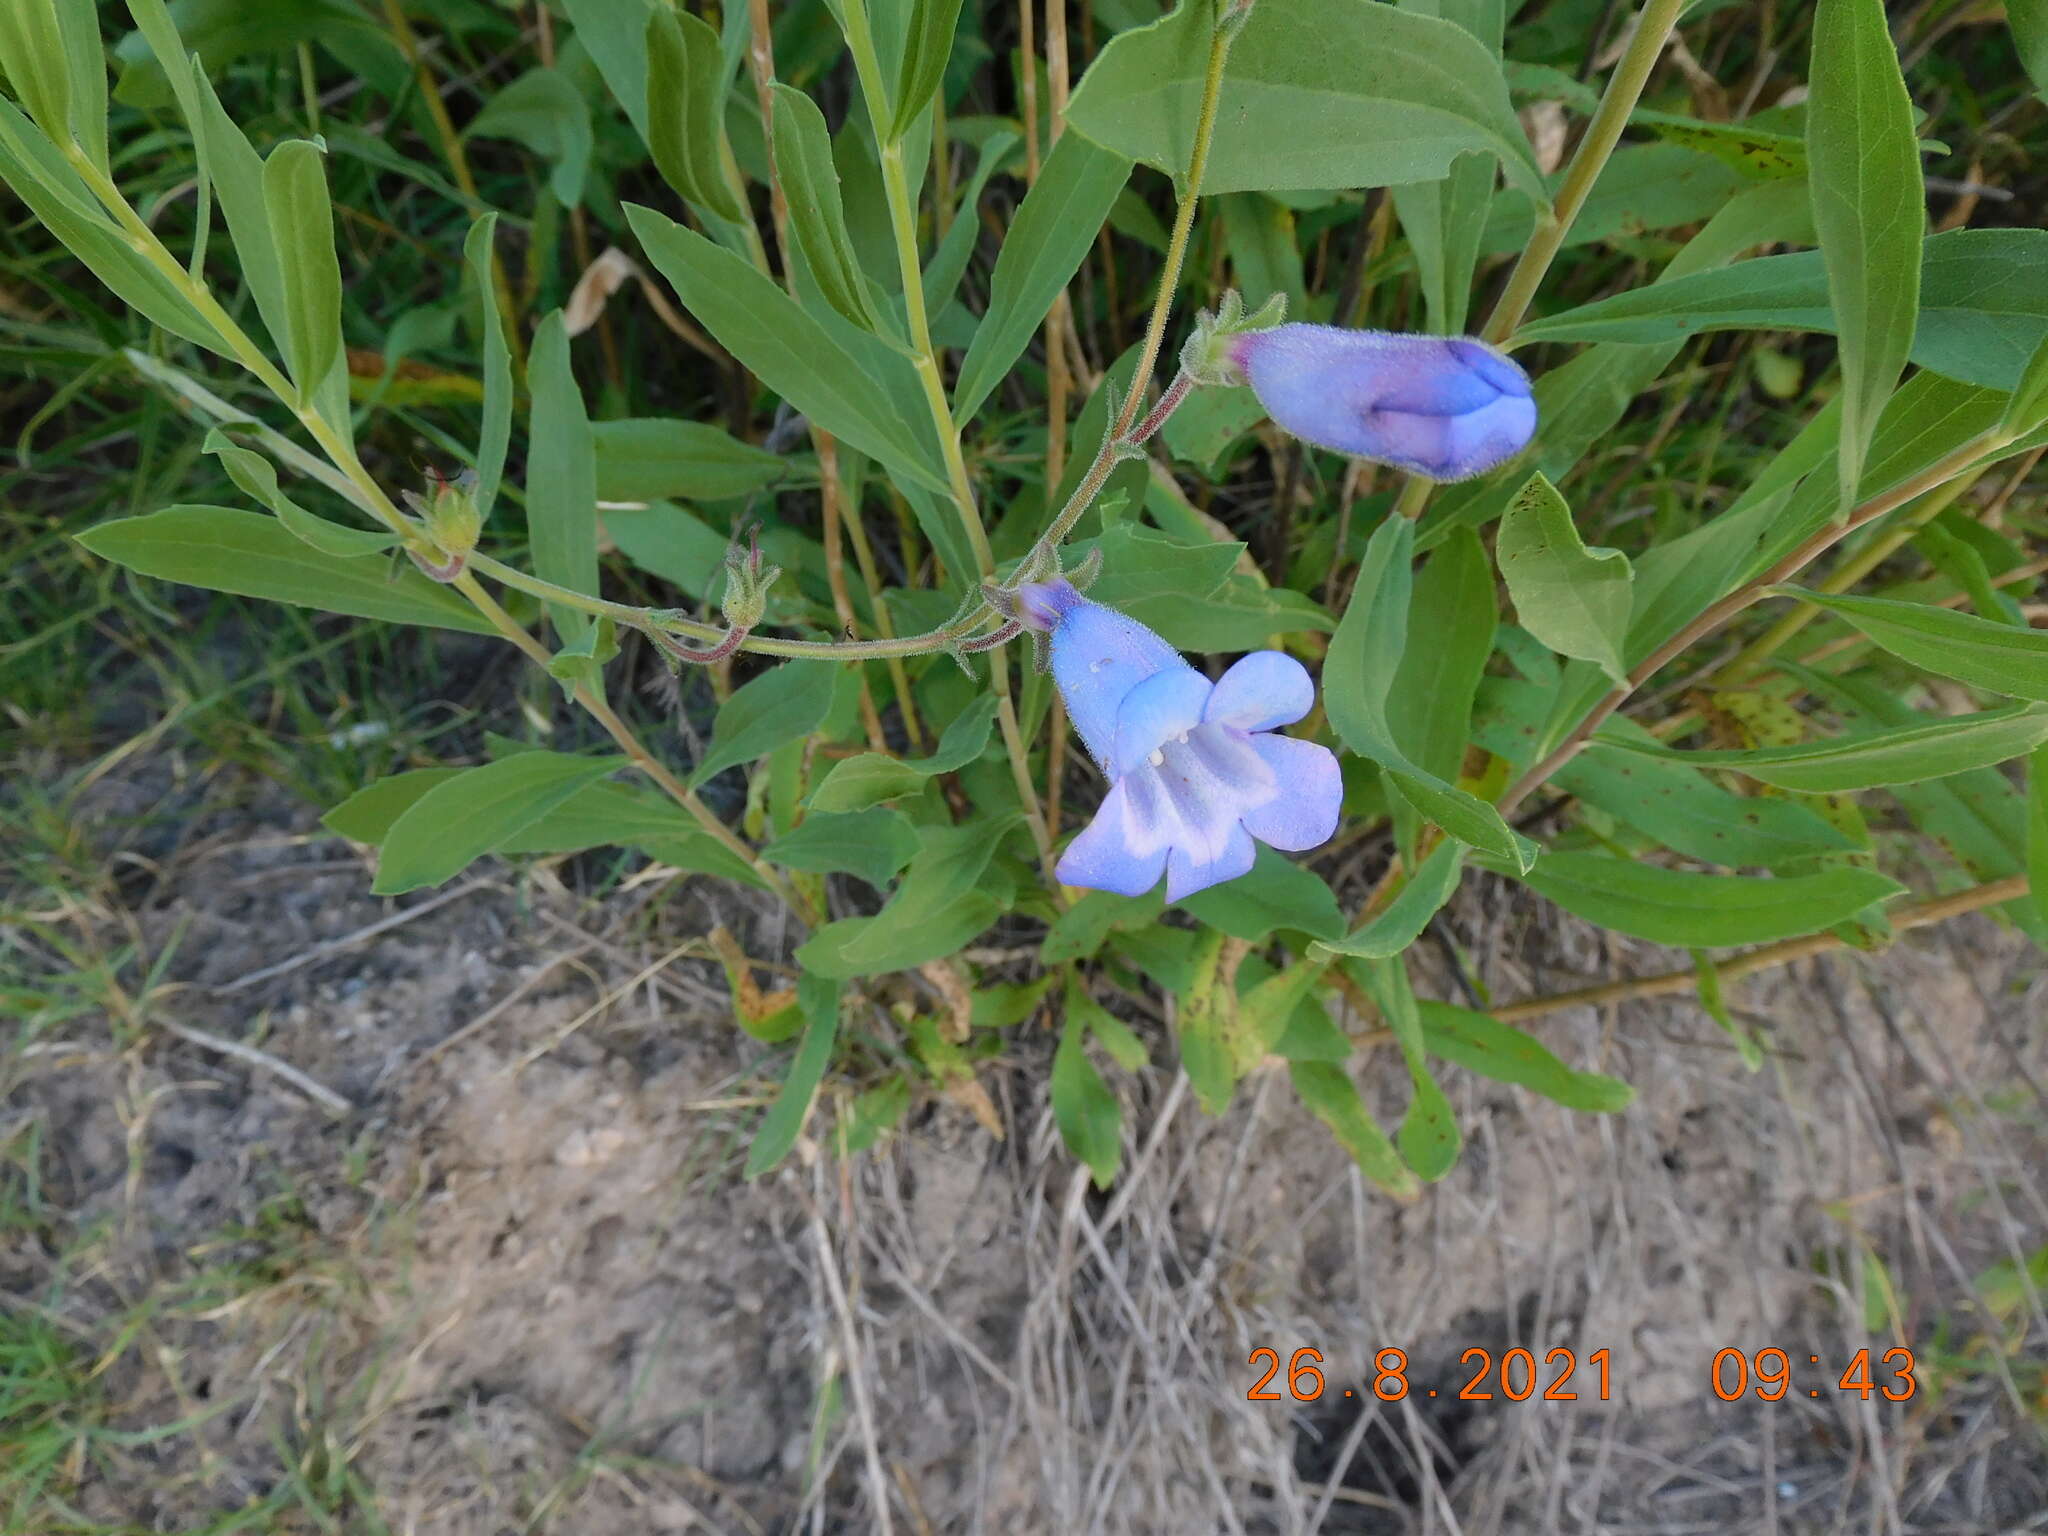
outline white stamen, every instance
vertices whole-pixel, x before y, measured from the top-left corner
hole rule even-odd
[[[1149,754],[1148,761],[1152,766],[1157,767],[1162,766],[1164,759],[1163,750],[1156,749]]]

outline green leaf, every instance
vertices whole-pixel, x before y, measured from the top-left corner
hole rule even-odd
[[[992,278],[989,304],[961,366],[953,397],[955,419],[963,423],[970,420],[1026,347],[1095,242],[1112,203],[1130,175],[1130,159],[1101,148],[1078,134],[1062,136],[1043,164],[1038,180],[1016,212],[1002,243]]]
[[[57,0],[56,9],[64,62],[68,75],[70,137],[101,172],[109,171],[107,66],[95,0]]]
[[[1265,408],[1248,386],[1199,388],[1170,416],[1160,432],[1171,454],[1194,465],[1213,477],[1226,450],[1268,418]]]
[[[575,853],[599,847],[620,846],[639,848],[657,861],[682,869],[765,889],[761,874],[706,830],[672,800],[620,784],[601,782],[587,786],[499,844],[495,851],[502,855]]]
[[[1343,920],[1334,895],[1322,879],[1264,844],[1259,844],[1254,865],[1247,874],[1188,896],[1177,905],[1203,922],[1241,940],[1258,943],[1280,930],[1305,933],[1319,939],[1333,939],[1343,931]]]
[[[147,575],[206,588],[361,617],[493,635],[495,628],[458,595],[409,569],[390,575],[384,566],[354,558],[341,558],[313,549],[271,516],[216,506],[192,504],[99,524],[78,537],[94,553]]]
[[[1653,942],[1682,947],[1722,947],[1769,942],[1815,932],[1852,917],[1864,907],[1901,895],[1905,887],[1873,870],[1839,866],[1808,875],[1769,878],[1713,875],[1674,870],[1602,854],[1552,852],[1519,878],[1549,900],[1592,923]]]
[[[1121,1157],[1121,1112],[1118,1102],[1085,1052],[1085,1029],[1078,1014],[1069,1009],[1051,1071],[1050,1096],[1055,1120],[1063,1142],[1074,1156],[1090,1168],[1096,1188],[1105,1189],[1113,1182]]]
[[[830,133],[821,112],[807,95],[779,82],[774,85],[773,133],[776,170],[787,198],[789,225],[822,298],[850,323],[872,332],[878,329],[865,278],[847,230],[838,174],[833,161]]]
[[[1677,751],[1651,738],[1622,740],[1594,737],[1590,750],[1619,757],[1637,754],[1696,767],[1728,768],[1780,788],[1813,793],[1834,793],[1936,779],[2009,761],[2048,740],[2048,704],[2026,704],[1968,715],[1942,718],[1927,723],[1792,745],[1736,751]]]
[[[1697,994],[1703,1009],[1730,1038],[1748,1072],[1760,1071],[1764,1057],[1763,1046],[1756,1033],[1736,1020],[1725,1004],[1718,970],[1705,950],[1693,950]]]
[[[440,767],[405,771],[380,779],[349,796],[321,818],[322,824],[337,835],[370,846],[381,844],[398,818],[431,788],[467,771],[457,767]]]
[[[512,141],[553,163],[548,183],[552,195],[567,208],[581,205],[595,142],[588,102],[562,71],[540,65],[487,94],[482,108],[462,130],[463,138],[482,137]]]
[[[1809,162],[1806,142],[1798,136],[1758,129],[1743,123],[1717,123],[1638,108],[1631,116],[1631,126],[1646,127],[1660,138],[1713,157],[1752,180],[1767,181],[1800,177],[1807,173]]]
[[[1150,1055],[1143,1041],[1122,1021],[1103,1008],[1088,992],[1078,973],[1074,973],[1066,990],[1066,1006],[1070,1017],[1079,1019],[1085,1023],[1090,1033],[1118,1065],[1129,1071],[1139,1071],[1150,1063]]]
[[[1389,515],[1370,540],[1346,612],[1331,642],[1323,673],[1325,707],[1332,726],[1345,747],[1380,764],[1395,791],[1446,832],[1520,869],[1534,860],[1534,847],[1509,829],[1492,806],[1415,766],[1393,741],[1386,718],[1388,692],[1405,650],[1412,580],[1413,525],[1408,519]]]
[[[1164,905],[1158,891],[1134,899],[1104,891],[1089,891],[1053,920],[1040,947],[1040,963],[1048,967],[1092,957],[1113,930],[1127,931],[1157,922]]]
[[[1460,154],[1476,151],[1499,157],[1510,182],[1542,200],[1543,182],[1513,111],[1501,65],[1474,36],[1451,22],[1361,0],[1297,0],[1285,6],[1254,7],[1232,49],[1203,188],[1204,193],[1383,186],[1440,179]],[[1212,7],[1204,0],[1185,0],[1171,14],[1148,26],[1120,33],[1100,54],[1069,102],[1068,125],[1106,148],[1179,177],[1187,167],[1212,34]]]
[[[630,418],[593,423],[598,498],[608,501],[652,501],[678,498],[713,501],[741,497],[765,488],[790,474],[792,466],[781,458],[710,424],[666,418]]]
[[[1355,963],[1349,969],[1364,983],[1395,1039],[1411,1079],[1411,1100],[1395,1140],[1407,1164],[1424,1180],[1431,1183],[1445,1175],[1456,1163],[1463,1141],[1450,1105],[1429,1071],[1420,1012],[1404,964],[1398,957]]]
[[[689,309],[736,358],[770,388],[828,432],[879,461],[897,475],[946,495],[947,483],[929,467],[925,455],[892,404],[887,390],[878,388],[868,363],[855,358],[776,284],[739,257],[650,209],[628,204],[627,217],[655,265],[663,272]]]
[[[901,969],[938,956],[931,951],[931,939],[954,909],[983,894],[978,888],[991,859],[1016,817],[1012,814],[990,816],[958,826],[940,826],[923,829],[921,847],[892,898],[865,933],[844,948],[846,959],[877,971]]]
[[[1912,109],[1882,0],[1817,0],[1814,14],[1806,130],[1814,215],[1837,328],[1842,379],[1842,403],[1839,487],[1843,509],[1853,505],[1865,456],[1884,403],[1896,386],[1913,343],[1920,279],[1920,243],[1925,221],[1925,197]]]
[[[1444,178],[1397,186],[1390,193],[1418,269],[1430,331],[1445,335],[1462,335],[1466,332],[1471,286],[1495,186],[1495,164],[1492,155],[1477,153],[1457,157]],[[1496,61],[1502,53],[1505,7],[1496,0],[1402,0],[1401,9],[1444,19],[1470,32]]]
[[[874,753],[863,753],[836,764],[810,796],[809,807],[813,812],[850,812],[918,791],[931,776],[957,771],[981,756],[987,745],[999,703],[993,694],[978,695],[947,727],[933,753],[924,759],[897,759]]]
[[[1005,130],[994,132],[981,143],[976,168],[959,197],[956,213],[924,271],[922,281],[927,313],[937,317],[951,302],[970,261],[983,226],[974,215],[988,182],[1023,141],[1015,134]]]
[[[788,742],[807,736],[821,724],[830,708],[838,675],[837,666],[803,662],[780,662],[732,693],[717,711],[710,748],[690,776],[692,789],[730,767],[755,761]]]
[[[646,31],[646,138],[658,171],[679,195],[730,222],[743,221],[749,214],[726,180],[720,150],[724,140],[722,105],[727,74],[718,36],[699,16],[656,4],[648,15]]]
[[[1962,229],[1931,235],[1919,246],[1919,320],[1910,347],[1910,361],[1955,380],[2005,392],[2013,391],[2048,331],[2048,295],[2037,276],[2048,256],[2048,231],[2037,229]],[[1752,258],[1724,268],[1679,276],[1533,321],[1515,334],[1514,346],[1543,341],[1665,342],[1717,330],[1790,330],[1830,333],[1836,330],[1827,269],[1819,251]]]
[[[550,313],[536,330],[530,355],[529,378],[532,396],[526,490],[529,533],[535,571],[541,578],[588,596],[598,596],[596,497],[594,446],[582,394],[571,370],[566,322],[560,310]],[[548,607],[557,632],[571,645],[581,638],[591,622],[588,614],[556,602]]]
[[[1476,692],[1493,650],[1498,620],[1493,574],[1480,539],[1474,531],[1462,528],[1429,556],[1415,581],[1404,651],[1387,699],[1387,721],[1391,735],[1421,768],[1445,782],[1456,782],[1462,769]]]
[[[953,46],[962,0],[911,0],[902,62],[895,90],[893,115],[887,138],[900,141],[939,89]]]
[[[61,143],[71,139],[71,72],[65,54],[64,41],[54,0],[17,0],[0,8],[0,70],[36,123],[53,139]]]
[[[2030,757],[2028,771],[2028,823],[2026,861],[2031,903],[2043,922],[2048,924],[2048,745],[2036,749]]]
[[[1180,1060],[1202,1110],[1208,1115],[1220,1115],[1227,1107],[1240,1073],[1228,1039],[1237,1000],[1218,973],[1224,934],[1207,927],[1196,934],[1186,984],[1170,988],[1179,1000],[1173,1019]]]
[[[217,455],[236,486],[271,509],[286,528],[317,550],[332,557],[345,559],[373,554],[391,547],[399,536],[388,531],[362,530],[333,523],[306,511],[281,491],[275,467],[262,455],[233,443],[220,428],[213,428],[204,441],[204,451]]]
[[[342,358],[340,270],[334,244],[332,214],[320,147],[307,140],[287,140],[272,151],[263,168],[264,200],[275,241],[284,297],[286,332],[284,348],[301,404],[309,404]]]
[[[1487,1078],[1527,1088],[1571,1109],[1592,1112],[1618,1112],[1634,1100],[1632,1086],[1606,1075],[1572,1070],[1532,1036],[1503,1024],[1488,1015],[1447,1004],[1424,1000],[1419,1005],[1425,1044],[1430,1053]]]
[[[1633,572],[1627,557],[1618,549],[1590,549],[1582,543],[1567,503],[1541,472],[1532,475],[1510,503],[1499,529],[1496,554],[1522,627],[1558,653],[1595,663],[1617,682],[1626,682],[1623,647],[1631,613]]]
[[[1002,905],[993,897],[974,891],[951,905],[918,930],[893,929],[877,936],[878,917],[848,918],[829,923],[796,951],[796,962],[807,971],[843,979],[885,974],[953,955],[984,932],[1002,912]]]
[[[480,522],[487,521],[500,487],[509,445],[513,400],[513,381],[509,349],[496,296],[493,248],[497,217],[493,211],[476,220],[465,239],[463,256],[479,292],[483,338],[482,376],[484,391],[482,422],[475,459],[478,482],[475,497]]]
[[[797,987],[799,1007],[804,1019],[804,1033],[791,1067],[750,1146],[745,1166],[745,1177],[752,1179],[774,1168],[794,1147],[803,1130],[832,1055],[837,1032],[840,995],[839,982],[808,973],[799,974]]]
[[[842,814],[812,813],[794,830],[774,840],[762,850],[763,856],[788,868],[820,873],[849,872],[881,891],[919,850],[919,838],[910,823],[895,811],[878,807]]]
[[[592,783],[626,765],[624,757],[597,758],[537,751],[521,753],[468,770],[433,786],[397,818],[382,843],[373,893],[394,895],[442,883]]]
[[[265,328],[278,351],[288,346],[289,319],[284,280],[265,191],[265,165],[239,125],[225,112],[201,61],[187,64],[201,117],[194,129],[195,140],[202,139],[214,187],[241,272]]]
[[[1290,1062],[1290,1079],[1300,1101],[1327,1127],[1369,1181],[1399,1199],[1412,1200],[1420,1194],[1420,1185],[1390,1140],[1369,1114],[1353,1081],[1340,1065],[1316,1061]]]
[[[1311,946],[1311,954],[1350,955],[1376,959],[1395,956],[1407,949],[1454,893],[1461,878],[1466,851],[1464,845],[1448,840],[1438,844],[1382,911],[1345,937],[1323,941]]]
[[[2038,95],[2048,100],[2048,0],[2008,0],[2006,12],[2013,39],[2025,70]]]
[[[2018,434],[2031,432],[2048,421],[2048,329],[2043,334],[2023,368],[2014,389],[2001,424],[2007,431]]]
[[[1804,599],[1842,617],[1879,646],[1911,664],[1991,692],[2048,702],[2048,632],[2014,626],[1923,604],[1880,598],[1822,594],[1798,588],[1779,588],[1779,593]]]

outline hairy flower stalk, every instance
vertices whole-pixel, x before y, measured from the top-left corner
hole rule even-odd
[[[1165,873],[1169,901],[1245,874],[1254,864],[1255,839],[1289,852],[1314,848],[1334,833],[1343,791],[1335,754],[1315,743],[1273,734],[1274,728],[1301,719],[1314,704],[1314,685],[1300,662],[1276,650],[1247,654],[1213,684],[1157,634],[1123,614],[1089,601],[1065,578],[1018,587],[1013,599],[1016,616],[1027,628],[1050,637],[1050,666],[1073,724],[1112,785],[1093,821],[1068,846],[1055,871],[1063,883],[1135,896],[1150,890]]]

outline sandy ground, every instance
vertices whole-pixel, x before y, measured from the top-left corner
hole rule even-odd
[[[137,848],[103,910],[79,918],[168,961],[122,1018],[78,1017],[0,1061],[0,1181],[33,1172],[48,1221],[0,1231],[0,1290],[98,1339],[112,1317],[143,1318],[105,1373],[119,1427],[188,1423],[87,1466],[70,1498],[88,1516],[143,1531],[189,1531],[300,1476],[333,1488],[334,1528],[444,1536],[667,1532],[1993,1532],[2048,1529],[2048,1324],[2041,1292],[2010,1274],[2048,1246],[2048,968],[1988,917],[1753,980],[1734,1001],[1769,1046],[1755,1075],[1696,1006],[1676,1001],[1554,1016],[1536,1029],[1561,1056],[1636,1084],[1632,1109],[1596,1118],[1445,1069],[1469,1139],[1454,1173],[1406,1207],[1365,1186],[1275,1071],[1256,1073],[1227,1116],[1204,1118],[1172,1067],[1164,1018],[1134,1020],[1161,1066],[1111,1077],[1127,1106],[1125,1176],[1098,1194],[1060,1147],[1044,1094],[1052,1036],[1030,1022],[981,1076],[1007,1134],[996,1143],[954,1102],[919,1102],[891,1141],[843,1163],[808,1141],[785,1168],[749,1184],[739,1165],[783,1058],[735,1030],[697,940],[717,920],[770,952],[756,915],[700,882],[642,882],[595,904],[572,894],[573,872],[481,867],[449,897],[374,900],[359,856],[271,794],[196,818],[174,848]],[[1490,883],[1468,886],[1444,923],[1503,999],[1674,961],[1561,921]],[[1719,1400],[1710,1381],[1716,1352],[1773,1346],[1796,1361],[1786,1401]],[[1916,1392],[1898,1404],[1837,1385],[1859,1348],[1914,1350]],[[110,782],[100,818],[114,851],[155,790]],[[1516,1347],[1566,1400],[1509,1400],[1497,1372]],[[1386,1052],[1354,1064],[1390,1121],[1400,1111],[1399,1064]],[[1389,1347],[1404,1352],[1408,1395],[1383,1403],[1371,1390]],[[1320,1354],[1321,1393],[1288,1398],[1285,1362]],[[1478,1350],[1494,1365],[1491,1400],[1461,1399]],[[347,1103],[327,1108],[275,1068],[284,1065]],[[1281,1401],[1251,1400],[1273,1350]],[[205,1039],[254,1045],[267,1060],[225,1055]]]

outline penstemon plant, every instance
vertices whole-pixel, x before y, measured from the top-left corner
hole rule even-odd
[[[181,504],[92,527],[86,549],[141,574],[383,622],[501,636],[614,742],[609,754],[508,744],[480,764],[415,767],[368,784],[327,822],[377,852],[377,893],[436,886],[486,855],[628,847],[669,868],[756,888],[798,926],[793,987],[764,994],[756,970],[784,959],[712,933],[742,1029],[794,1051],[748,1162],[769,1169],[806,1133],[854,1149],[900,1120],[916,1083],[956,1090],[1023,1020],[1059,1018],[1050,1103],[1064,1139],[1104,1185],[1119,1167],[1118,1105],[1097,1063],[1141,1064],[1151,1051],[1107,1001],[1159,998],[1198,1102],[1219,1111],[1248,1072],[1274,1060],[1371,1181],[1403,1197],[1454,1165],[1461,1136],[1434,1074],[1447,1062],[1595,1112],[1624,1106],[1626,1084],[1564,1063],[1518,1025],[1565,1005],[1691,988],[1754,1067],[1762,1046],[1723,1004],[1724,986],[1760,967],[1984,907],[2048,942],[2048,639],[2013,599],[2041,572],[2039,512],[2011,495],[2048,439],[2048,230],[1928,227],[1915,115],[1880,0],[1817,0],[1804,99],[1730,123],[1654,89],[1682,0],[1646,0],[1596,94],[1540,39],[1521,57],[1505,0],[1184,0],[1164,17],[1123,2],[1086,9],[1079,84],[1064,3],[986,70],[1009,21],[943,0],[751,0],[694,13],[668,0],[540,0],[541,65],[485,86],[461,127],[430,36],[487,24],[443,0],[391,0],[332,47],[446,163],[428,176],[367,136],[251,142],[216,38],[194,56],[164,0],[130,0],[117,109],[93,0],[11,0],[0,14],[0,175],[37,221],[132,312],[121,361],[178,404],[244,505]],[[1615,932],[1691,951],[1671,974],[1502,1003],[1468,973],[1469,1008],[1416,996],[1408,953],[1475,869]],[[1738,474],[1647,520],[1606,513],[1687,406],[1689,337],[1831,333],[1838,365],[1805,413],[1752,420]],[[328,172],[341,153],[473,215],[434,328],[393,324],[343,271]],[[445,348],[470,335],[460,389],[433,414],[444,467],[412,486],[373,444],[407,345]],[[728,423],[628,415],[615,322],[630,301],[665,325]],[[708,744],[685,766],[621,712],[618,675],[649,647],[718,700]],[[549,162],[525,213],[481,196],[471,155],[509,139]],[[1380,1040],[1397,1047],[1409,1108],[1390,1136],[1359,1091]],[[169,153],[190,197],[140,208],[123,186],[139,159]],[[1539,164],[1516,100],[1576,121],[1569,159]],[[583,275],[563,307],[533,317],[566,218]],[[592,415],[571,342],[597,328],[608,380]],[[1624,252],[1593,283],[1559,255],[1583,244]],[[1608,442],[1662,416],[1616,480]],[[1354,1039],[1332,1019],[1337,998],[1384,1027]],[[343,325],[385,337],[367,378]],[[1154,295],[1135,339],[1121,330],[1132,285]],[[624,601],[667,583],[690,605]],[[313,31],[298,48],[315,114]]]

